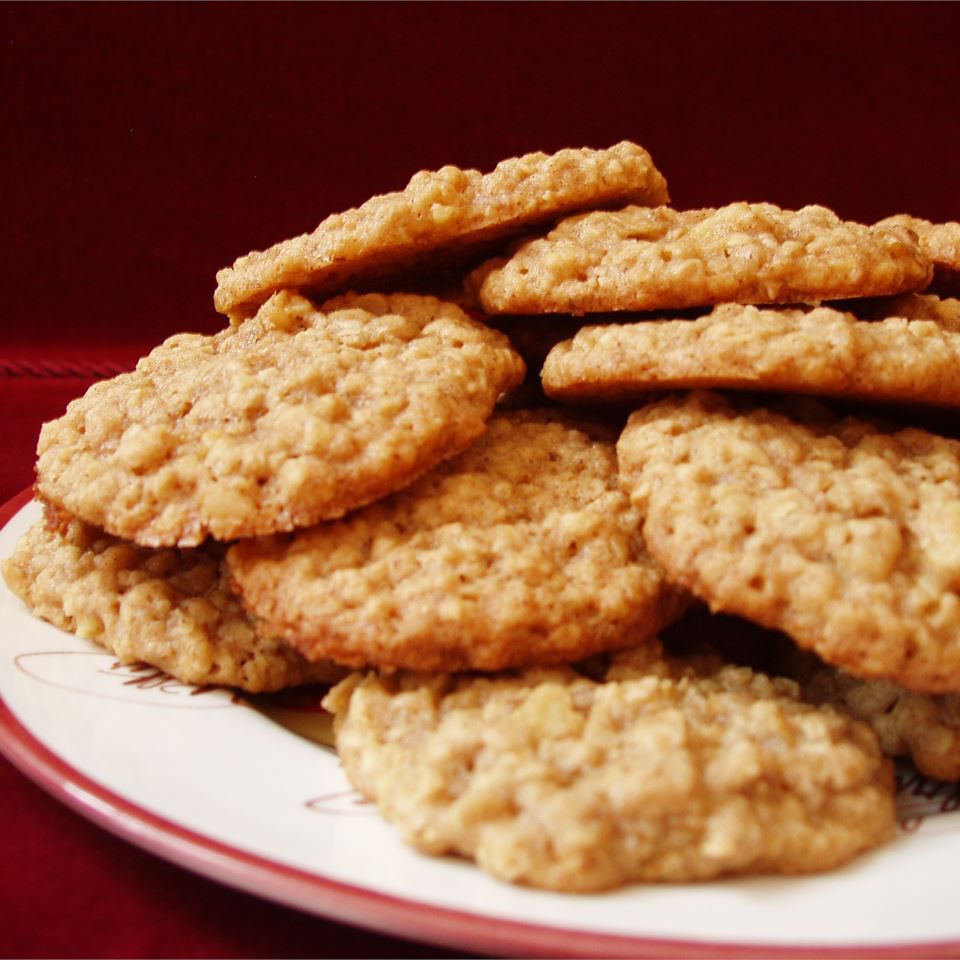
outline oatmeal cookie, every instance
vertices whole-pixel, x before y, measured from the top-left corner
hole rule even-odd
[[[475,859],[480,867],[503,880],[561,891],[597,891],[636,881],[687,882],[733,874],[814,872],[834,867],[890,838],[894,827],[893,772],[870,730],[837,711],[801,703],[790,680],[772,680],[742,667],[713,667],[664,657],[656,641],[615,656],[603,672],[564,666],[482,677],[467,675],[353,674],[327,694],[324,703],[333,712],[337,747],[348,778],[416,848],[433,855],[452,853]]]
[[[882,749],[888,756],[910,758],[919,771],[930,777],[946,781],[960,781],[960,693],[932,695],[908,690],[891,681],[862,679],[825,663],[815,655],[782,643],[777,649],[776,667],[781,674],[799,682],[802,697],[810,703],[833,705],[855,718],[869,724],[877,735]]]
[[[542,382],[546,395],[561,400],[622,400],[644,396],[653,391],[677,388],[717,388],[795,392],[864,399],[960,406],[960,330],[952,332],[935,321],[892,318],[872,322],[826,307],[811,309],[765,309],[726,303],[698,320],[667,320],[585,327],[550,351],[542,368]]]
[[[960,690],[960,443],[917,429],[890,431],[853,418],[838,420],[818,403],[793,401],[790,417],[744,403],[739,406],[715,394],[698,393],[653,404],[632,414],[617,446],[622,480],[645,519],[643,531],[648,548],[670,577],[719,610],[740,615],[790,635],[801,647],[815,651],[826,661],[864,678],[884,678],[920,692],[939,693]]]
[[[148,546],[196,546],[208,535],[224,540],[288,530],[340,515],[404,485],[439,462],[461,451],[482,434],[498,395],[522,380],[525,366],[502,335],[469,318],[461,309],[431,298],[402,295],[343,296],[318,309],[299,295],[283,292],[272,297],[250,321],[212,336],[183,334],[172,337],[140,362],[135,371],[97,384],[67,408],[65,416],[42,427],[38,450],[37,489],[42,497],[108,532]]]
[[[352,667],[374,666],[436,671],[493,670],[536,663],[563,662],[651,637],[681,611],[681,593],[667,586],[644,550],[639,532],[640,516],[618,485],[613,432],[604,424],[590,424],[558,414],[518,411],[493,417],[487,434],[467,451],[430,472],[408,488],[340,519],[292,534],[239,542],[229,550],[227,561],[244,602],[268,632],[284,637],[310,658],[329,658]]]
[[[876,225],[884,228],[891,227],[910,229],[918,237],[921,248],[929,255],[933,262],[934,271],[930,286],[931,290],[944,295],[955,296],[960,295],[960,222],[936,223],[906,214],[897,214],[881,221]]]
[[[843,221],[825,207],[808,206],[796,211],[783,210],[771,204],[735,203],[724,208],[680,211],[666,207],[629,206],[621,210],[585,213],[562,220],[546,237],[520,243],[509,257],[492,259],[470,274],[466,283],[489,313],[593,312],[672,309],[729,302],[752,304],[804,302],[899,293],[926,287],[933,267],[912,233],[901,227],[873,227]]]
[[[934,322],[946,330],[955,333],[960,333],[960,299],[928,294],[909,293],[888,297],[848,301],[833,305],[839,309],[850,312],[859,318],[869,320],[881,320],[892,317],[899,317],[911,320],[922,320]]]
[[[27,531],[1,569],[6,582],[36,616],[107,649],[124,663],[144,662],[158,668],[186,684],[234,686],[250,692],[271,691],[305,683],[334,682],[342,678],[344,671],[330,662],[308,662],[284,642],[260,634],[229,587],[222,563],[222,546],[211,544],[195,549],[150,549],[124,542],[75,519],[63,524],[61,533],[39,521]]]
[[[235,319],[247,316],[278,289],[296,289],[317,295],[328,294],[366,282],[383,280],[430,258],[432,270],[443,258],[458,257],[578,210],[635,203],[654,205],[668,202],[667,184],[645,149],[626,141],[605,150],[565,149],[554,154],[534,153],[505,160],[487,174],[452,166],[417,173],[404,190],[373,197],[359,207],[327,218],[312,232],[244,256],[218,274],[215,307]]]

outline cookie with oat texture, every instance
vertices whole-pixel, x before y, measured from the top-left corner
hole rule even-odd
[[[737,614],[766,627],[781,630],[831,664],[863,678],[884,679],[923,693],[944,693],[960,690],[960,443],[919,429],[887,429],[857,418],[838,418],[819,403],[795,399],[777,411],[703,391],[649,405],[632,414],[617,445],[621,479],[644,518],[645,543],[670,580],[688,589],[718,611]]]
[[[494,416],[484,437],[459,456],[445,462],[407,488],[338,520],[292,534],[241,541],[231,547],[226,558],[237,589],[250,611],[269,633],[284,637],[309,658],[328,658],[355,668],[370,666],[434,671],[491,670],[571,660],[650,639],[685,608],[686,594],[667,586],[645,550],[639,533],[640,516],[618,485],[614,445],[616,430],[562,413],[515,411]]]
[[[654,320],[623,324],[588,326],[552,348],[543,365],[541,377],[546,395],[564,401],[625,401],[665,390],[699,388],[791,392],[868,400],[960,406],[960,327],[955,332],[935,321],[892,316],[876,321],[860,320],[852,314],[825,307],[810,309],[777,309],[723,303],[707,315],[693,320]]]
[[[109,650],[123,663],[148,663],[186,684],[230,686],[256,693],[309,683],[335,682],[343,677],[343,670],[330,662],[309,662],[284,642],[261,634],[229,587],[223,566],[223,547],[212,543],[196,549],[150,549],[120,540],[74,518],[62,524],[58,532],[39,520],[20,539],[11,557],[3,562],[2,573],[10,589],[22,599],[34,615]]]
[[[468,317],[460,308],[432,298],[407,295],[343,296],[319,309],[303,297],[283,291],[270,299],[252,320],[210,336],[183,334],[172,337],[139,362],[135,371],[98,384],[68,406],[65,416],[42,427],[38,448],[37,491],[54,505],[113,534],[149,546],[195,546],[208,536],[224,540],[288,530],[340,515],[407,484],[444,459],[457,454],[482,434],[498,396],[523,380],[524,364],[503,335]]]
[[[878,227],[908,228],[917,235],[921,247],[932,259],[934,271],[929,290],[942,295],[953,296],[960,296],[960,222],[935,223],[925,219],[905,214],[898,214],[879,221]]]
[[[749,304],[817,302],[826,299],[888,295],[922,289],[930,280],[933,266],[912,232],[900,226],[874,227],[840,220],[833,212],[819,205],[791,211],[766,203],[735,203],[723,208],[679,211],[668,207],[629,206],[620,210],[585,213],[563,220],[544,237],[520,242],[507,257],[491,259],[469,275],[466,282],[488,314],[585,313],[674,309],[730,302]]]
[[[249,253],[218,273],[215,307],[236,321],[249,315],[278,289],[295,289],[319,296],[374,283],[382,289],[386,282],[428,260],[432,272],[447,261],[459,261],[512,236],[579,210],[638,203],[654,206],[668,202],[667,184],[646,150],[626,140],[607,149],[565,149],[550,155],[538,152],[504,160],[486,174],[449,165],[437,171],[419,171],[402,191],[375,196],[356,208],[325,218],[313,232],[278,243],[266,250]]]
[[[774,665],[777,673],[798,682],[804,700],[816,704],[829,704],[870,725],[878,737],[882,749],[887,756],[908,758],[922,774],[944,781],[960,781],[960,693],[927,694],[909,690],[889,680],[861,678],[825,663],[817,656],[786,642],[773,645]]]
[[[654,641],[614,656],[607,666],[538,668],[494,675],[353,674],[327,694],[323,704],[333,712],[336,746],[348,778],[417,849],[433,855],[461,854],[501,880],[559,891],[591,892],[635,882],[692,882],[731,874],[802,873],[830,869],[891,838],[894,826],[893,771],[869,729],[834,710],[801,703],[791,682],[771,679],[745,668],[667,658]]]
[[[960,299],[924,293],[912,293],[880,298],[871,298],[834,304],[835,308],[850,312],[859,318],[870,320],[881,320],[891,317],[900,317],[910,320],[924,320],[934,322],[946,330],[955,333],[960,333]]]

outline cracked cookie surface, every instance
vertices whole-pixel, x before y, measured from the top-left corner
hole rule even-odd
[[[734,203],[724,208],[680,211],[667,207],[630,206],[618,211],[599,211],[566,218],[543,238],[522,242],[509,257],[493,259],[473,272],[466,281],[488,313],[593,312],[672,309],[729,302],[751,304],[809,302],[847,297],[880,296],[925,288],[932,274],[932,264],[911,232],[901,227],[871,227],[842,220],[822,206],[807,206],[795,212],[769,204]]]
[[[730,874],[808,872],[829,869],[891,837],[894,821],[892,770],[870,730],[835,711],[800,703],[794,684],[752,673],[750,669],[666,659],[655,642],[615,656],[600,676],[567,666],[488,676],[401,674],[354,674],[332,690],[323,703],[335,714],[336,745],[349,779],[416,848],[436,856],[452,852],[472,859],[499,879],[561,891],[596,891],[638,881],[689,882]]]
[[[504,336],[469,318],[457,307],[432,298],[407,295],[342,296],[319,309],[295,294],[279,293],[264,305],[254,319],[211,336],[184,334],[172,337],[140,362],[135,371],[97,384],[69,406],[64,416],[43,426],[38,447],[37,488],[41,496],[83,520],[146,546],[196,546],[208,535],[223,540],[287,530],[339,515],[408,483],[440,461],[461,451],[482,434],[498,396],[522,380],[525,367]]]
[[[375,278],[382,279],[412,266],[425,257],[440,258],[463,254],[479,245],[488,244],[581,209],[636,203],[655,205],[668,202],[667,184],[644,148],[625,141],[605,150],[565,149],[553,154],[533,153],[504,160],[489,174],[448,165],[436,171],[420,171],[403,190],[373,197],[359,207],[328,217],[311,233],[283,241],[266,250],[252,252],[218,273],[215,306],[219,311],[237,317],[247,316],[276,289],[300,289],[316,295],[329,294]]]
[[[783,391],[865,399],[960,406],[960,329],[954,332],[935,321],[890,317],[876,321],[859,320],[851,314],[824,307],[813,309],[764,309],[725,303],[697,320],[659,320],[585,327],[549,352],[542,370],[542,384],[547,395],[562,400],[628,400],[654,391],[681,388],[702,388]]]
[[[644,517],[644,540],[669,577],[709,603],[714,610],[738,614],[764,626],[781,630],[826,661],[862,677],[888,680],[925,693],[951,692],[960,688],[960,443],[915,428],[888,432],[855,418],[838,419],[818,403],[795,401],[788,416],[709,393],[696,393],[650,405],[632,414],[617,446],[622,480]]]
[[[518,411],[493,417],[486,435],[463,454],[441,465],[404,490],[338,520],[295,533],[239,542],[228,552],[228,565],[246,605],[270,632],[285,637],[308,657],[327,657],[356,668],[368,665],[423,670],[498,669],[532,663],[562,662],[651,638],[680,612],[685,598],[667,586],[643,547],[639,531],[640,516],[618,486],[613,434],[607,426],[556,414]]]

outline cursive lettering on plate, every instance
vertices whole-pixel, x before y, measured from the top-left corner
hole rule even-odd
[[[154,706],[186,708],[221,708],[244,703],[235,692],[221,688],[191,685],[179,681],[153,666],[141,663],[123,664],[114,655],[105,651],[52,650],[48,651],[22,653],[14,658],[14,664],[22,673],[43,684],[87,695]]]
[[[923,827],[925,832],[931,829],[960,829],[960,818],[939,816],[960,811],[960,784],[940,781],[924,776],[909,765],[898,765],[896,776],[896,801],[897,817],[901,833],[913,834]]]

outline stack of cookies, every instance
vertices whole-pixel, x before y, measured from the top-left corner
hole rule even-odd
[[[919,428],[960,405],[960,223],[934,224],[901,215],[872,226],[842,221],[829,210],[742,203],[708,211],[672,208],[665,179],[644,149],[624,142],[606,150],[570,150],[508,159],[487,174],[445,167],[323,222],[312,232],[243,257],[219,274],[214,304],[229,320],[217,335],[175,335],[128,373],[95,386],[40,433],[36,493],[46,512],[2,568],[8,584],[39,617],[188,682],[266,691],[304,683],[335,684],[323,702],[335,715],[336,745],[348,777],[419,850],[466,855],[502,879],[564,891],[604,890],[631,881],[698,881],[726,874],[825,871],[891,838],[894,822],[892,756],[909,756],[931,776],[960,779],[960,442]]]

